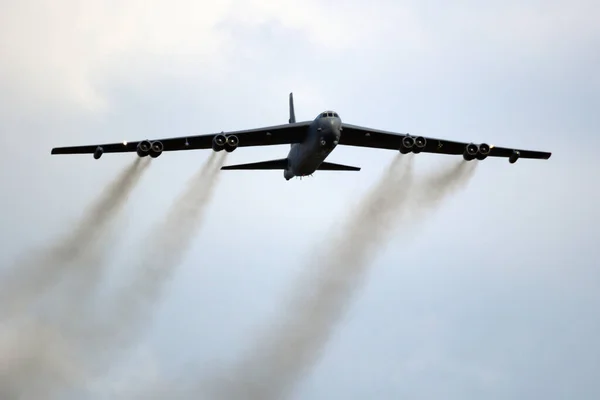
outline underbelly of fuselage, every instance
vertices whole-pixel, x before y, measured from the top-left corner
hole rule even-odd
[[[335,148],[336,144],[329,143],[325,145],[318,144],[318,145],[309,147],[305,145],[306,147],[302,148],[298,155],[291,164],[293,174],[296,176],[305,176],[313,174]]]
[[[321,164],[327,157],[331,152],[333,148],[332,149],[319,151],[313,154],[308,155],[305,159],[301,160],[295,172],[297,176],[305,176],[314,173]]]
[[[295,176],[306,176],[314,173],[328,156],[335,148],[339,142],[341,132],[329,129],[319,129],[304,142],[293,145],[288,155],[288,167],[284,173],[284,177],[288,180]]]

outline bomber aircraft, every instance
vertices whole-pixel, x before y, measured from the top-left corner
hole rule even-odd
[[[407,133],[397,133],[343,123],[339,115],[333,111],[324,111],[311,121],[296,122],[293,98],[293,93],[289,93],[289,119],[287,124],[244,130],[152,140],[145,139],[139,141],[53,148],[50,154],[92,154],[96,160],[106,153],[136,152],[139,157],[158,157],[165,151],[211,149],[216,152],[221,151],[232,152],[239,147],[277,145],[291,145],[287,158],[244,164],[222,166],[221,170],[283,170],[283,175],[286,180],[296,177],[312,175],[316,170],[359,171],[359,167],[337,164],[324,161],[338,145],[355,146],[399,151],[403,154],[412,153],[430,153],[452,155],[461,155],[466,161],[483,160],[489,157],[506,157],[510,163],[514,163],[520,158],[548,160],[552,153],[493,146],[485,143],[477,144],[425,137],[420,135],[414,136]]]

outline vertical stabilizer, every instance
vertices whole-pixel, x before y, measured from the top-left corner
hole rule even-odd
[[[296,121],[294,106],[293,97],[293,93],[290,93],[289,96],[289,123],[295,123]]]
[[[292,91],[289,95],[289,121],[287,121],[291,124],[296,122],[295,112],[293,98],[293,93]],[[290,148],[294,146],[293,142],[291,145],[290,143]]]

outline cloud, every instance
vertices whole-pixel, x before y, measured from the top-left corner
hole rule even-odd
[[[38,1],[6,2],[0,15],[0,52],[2,83],[20,96],[23,102],[28,99],[29,104],[58,102],[65,106],[90,111],[102,110],[108,105],[99,87],[106,75],[116,70],[129,70],[132,79],[146,67],[131,61],[140,56],[142,64],[165,60],[178,65],[176,69],[181,70],[185,62],[192,69],[202,61],[209,64],[227,39],[214,31],[214,26],[226,13],[230,6],[230,1],[207,4],[189,1],[171,3],[155,1],[150,7],[147,2],[136,0],[123,3],[111,1],[94,0],[83,3],[71,0],[65,0],[59,3],[47,0]]]
[[[0,14],[0,84],[22,103],[30,107],[56,105],[71,107],[90,112],[104,111],[109,105],[103,90],[107,77],[125,75],[131,83],[144,84],[154,78],[145,74],[167,67],[179,76],[202,76],[208,80],[234,59],[238,49],[227,27],[231,24],[256,27],[274,22],[308,36],[313,47],[321,50],[348,48],[366,34],[364,25],[360,32],[355,28],[363,17],[357,4],[346,4],[342,13],[339,5],[324,5],[317,2],[281,2],[253,1],[249,2],[227,1],[207,4],[190,1],[148,3],[138,0],[122,3],[94,0],[83,3],[71,0],[65,0],[59,3],[47,0],[37,1],[25,0],[21,2],[5,3]],[[371,24],[368,38],[382,29],[381,24]],[[412,26],[410,15],[406,13],[401,20],[405,26]],[[375,17],[380,17],[386,9],[377,9]]]
[[[0,15],[0,85],[13,99],[31,109],[43,105],[70,107],[90,112],[102,111],[111,107],[106,91],[111,79],[125,79],[131,85],[146,85],[157,78],[156,71],[167,71],[184,79],[225,80],[237,55],[244,53],[244,37],[250,31],[280,27],[271,33],[280,35],[283,31],[293,34],[306,44],[298,49],[294,41],[289,51],[297,57],[289,68],[317,70],[324,65],[312,62],[323,56],[328,62],[343,55],[344,64],[373,65],[390,64],[414,74],[424,70],[433,75],[442,58],[446,68],[475,62],[487,53],[492,67],[508,64],[521,65],[523,57],[543,56],[553,49],[564,49],[598,33],[599,29],[593,17],[593,2],[582,0],[565,5],[557,0],[541,7],[534,4],[509,4],[499,8],[466,3],[446,7],[409,1],[402,2],[382,1],[365,6],[363,2],[321,2],[317,0],[273,2],[262,0],[241,1],[231,0],[207,4],[186,0],[174,2],[147,2],[135,0],[124,3],[96,0],[81,2],[66,0],[60,2],[23,0],[3,4]],[[268,53],[267,47],[255,43],[247,51],[267,56],[262,60],[269,64],[277,55]]]

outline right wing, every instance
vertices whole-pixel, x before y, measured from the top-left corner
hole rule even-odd
[[[217,135],[232,136],[236,136],[239,141],[237,145],[239,147],[278,145],[298,143],[305,139],[310,121],[252,129],[182,137],[149,140],[149,142],[160,142],[162,145],[162,151],[172,151],[206,149],[212,148],[213,140]],[[128,142],[86,145],[80,146],[58,147],[52,149],[50,154],[89,154],[96,153],[99,148],[101,148],[101,153],[113,153],[136,152],[140,143],[144,142],[144,140],[137,140],[139,141]]]
[[[343,130],[339,144],[344,145],[373,148],[395,150],[400,150],[403,146],[403,141],[410,135],[406,133],[398,133],[364,127],[344,123],[342,126]],[[468,147],[474,146],[475,151],[473,158],[478,156],[479,147],[470,143],[462,142],[419,136],[411,136],[413,140],[418,137],[425,139],[425,143],[419,152],[453,155],[464,155]],[[492,146],[491,145],[487,156],[508,158],[512,162],[519,158],[540,159],[549,159],[552,153],[548,152],[536,151]]]

